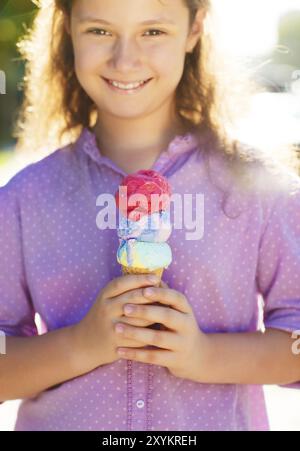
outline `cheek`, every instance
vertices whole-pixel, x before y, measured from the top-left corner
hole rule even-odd
[[[162,46],[159,46],[148,49],[148,55],[149,61],[154,69],[156,68],[158,73],[164,76],[167,76],[172,79],[176,78],[182,72],[184,65],[184,61],[185,55],[184,50],[180,47],[183,47],[176,42],[172,42]]]
[[[173,86],[175,82],[175,84],[179,82],[182,76],[184,65],[184,61],[177,56],[173,54],[167,58],[165,57],[160,60],[156,67],[157,69],[157,73],[162,79],[166,81],[166,83]]]
[[[82,51],[75,53],[75,67],[74,65],[76,75],[79,82],[81,86],[88,95],[93,96],[95,74],[100,72],[97,66],[97,58],[94,57],[93,52],[89,51]]]
[[[91,47],[85,48],[87,47],[80,47],[82,48],[77,48],[75,51],[75,63],[76,71],[83,73],[87,73],[94,71],[97,66],[99,66],[99,63],[101,60],[99,53],[95,48]]]
[[[96,45],[90,40],[82,38],[78,38],[73,41],[73,45],[75,61],[75,68],[77,72],[84,73],[92,72],[100,64],[104,57],[103,53],[103,49],[98,45]]]

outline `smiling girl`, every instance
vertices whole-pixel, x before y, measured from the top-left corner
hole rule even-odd
[[[228,82],[222,59],[214,46],[213,11],[210,0],[42,0],[31,35],[19,45],[27,63],[24,103],[18,124],[19,148],[32,149],[55,148],[54,152],[17,173],[0,192],[0,329],[6,335],[7,353],[0,358],[0,397],[1,401],[22,398],[15,430],[180,430],[267,430],[268,424],[262,384],[273,384],[300,387],[300,358],[293,351],[292,333],[300,329],[300,182],[296,173],[267,160],[263,153],[231,138],[228,129],[238,87]],[[96,198],[103,193],[114,194],[125,176],[141,169],[152,169],[167,177],[173,191],[181,196],[202,194],[205,202],[204,233],[202,239],[186,240],[185,230],[175,229],[169,241],[173,252],[173,262],[165,272],[163,282],[145,275],[121,275],[116,258],[118,243],[116,230],[96,228]],[[40,335],[35,323],[36,312],[42,317],[44,328]],[[263,299],[263,318],[260,317],[259,300]],[[162,323],[161,331],[150,328],[155,323]]]

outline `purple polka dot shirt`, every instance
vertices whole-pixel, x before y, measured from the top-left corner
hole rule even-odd
[[[205,152],[192,133],[175,137],[164,152],[160,154],[152,168],[168,178],[174,194],[203,194],[203,232],[199,239],[187,239],[186,228],[174,229],[168,242],[172,249],[173,261],[162,277],[170,287],[183,293],[192,307],[199,326],[204,333],[248,332],[270,327],[292,332],[300,329],[300,180],[290,174],[283,189],[274,175],[269,173],[262,163],[251,164],[252,188],[242,188],[229,171],[223,158],[216,152]],[[119,244],[116,229],[99,230],[95,220],[100,210],[95,201],[101,193],[114,194],[126,173],[112,161],[101,154],[92,131],[85,128],[77,141],[28,166],[17,173],[0,191],[0,330],[7,335],[24,337],[38,334],[35,318],[37,312],[43,320],[43,333],[77,323],[86,315],[101,290],[112,279],[122,275],[115,255]],[[44,391],[34,398],[23,400],[19,408],[15,431],[43,430],[146,431],[247,430],[269,430],[262,385],[204,384],[173,376],[166,367],[120,359],[113,363],[101,366],[86,374]],[[225,204],[223,188],[230,191]],[[291,385],[300,388],[300,383]]]

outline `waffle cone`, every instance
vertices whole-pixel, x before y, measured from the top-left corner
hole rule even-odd
[[[157,268],[156,270],[152,270],[145,268],[140,268],[128,267],[121,265],[123,275],[130,274],[153,274],[157,275],[160,279],[162,279],[163,271],[164,273],[164,268]]]

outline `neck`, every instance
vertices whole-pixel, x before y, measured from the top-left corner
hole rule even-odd
[[[184,127],[179,118],[174,115],[166,115],[159,115],[140,118],[126,119],[103,115],[98,114],[98,119],[93,131],[96,135],[97,143],[102,155],[108,157],[122,168],[125,172],[130,173],[143,169],[150,169],[162,151],[167,149],[168,145],[175,136],[185,134],[187,131]],[[168,120],[164,119],[168,116]]]

